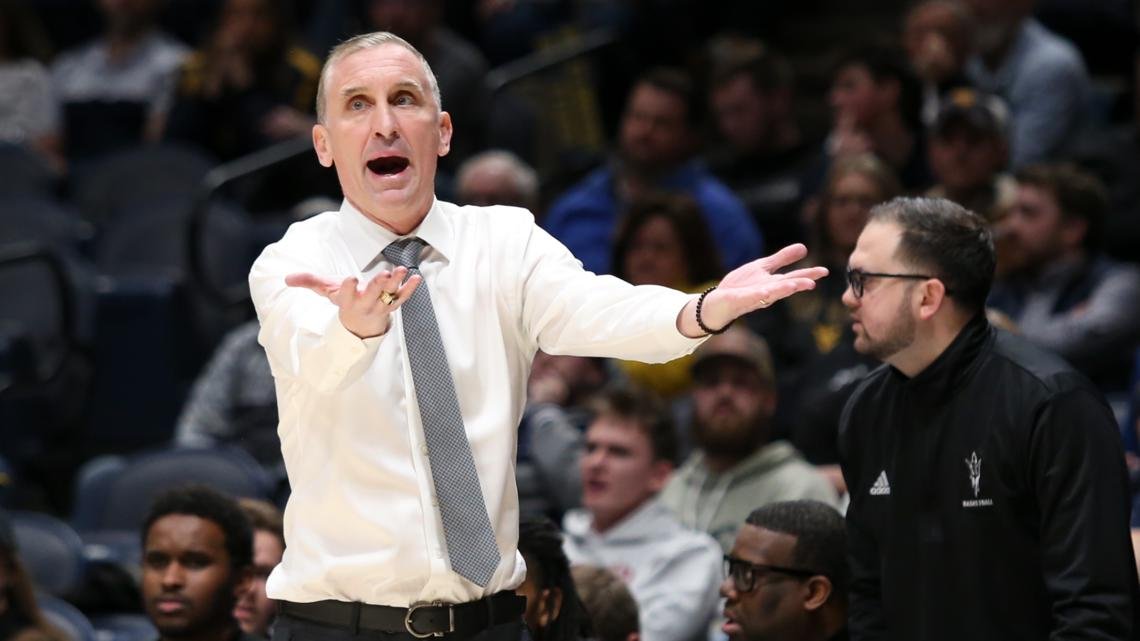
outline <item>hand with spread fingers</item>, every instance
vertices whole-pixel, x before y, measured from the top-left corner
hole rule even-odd
[[[338,307],[341,324],[350,332],[362,339],[378,336],[388,331],[390,314],[401,306],[411,295],[422,280],[419,274],[408,277],[408,268],[398,267],[391,271],[385,270],[376,275],[364,288],[360,288],[358,279],[354,277],[347,278],[340,282],[308,273],[298,273],[287,275],[286,282],[287,286],[306,288],[327,298]]]
[[[778,271],[804,258],[807,254],[807,248],[802,244],[794,244],[784,248],[772,255],[749,262],[728,273],[715,288],[702,297],[691,302],[683,309],[678,321],[678,328],[687,336],[696,337],[725,328],[735,319],[754,310],[768,307],[780,300],[801,291],[814,289],[817,280],[826,276],[829,271],[823,267],[806,267],[783,273]],[[700,299],[699,319],[697,304]]]

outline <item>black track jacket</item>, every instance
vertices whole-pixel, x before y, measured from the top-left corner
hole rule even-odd
[[[847,515],[852,570],[850,632],[852,640],[948,641],[1098,639],[1132,639],[1140,605],[1136,569],[1129,534],[1129,492],[1118,428],[1100,392],[1062,361],[1010,334],[996,330],[979,314],[929,367],[911,380],[889,365],[878,368],[856,389],[841,418],[840,448],[851,500]]]

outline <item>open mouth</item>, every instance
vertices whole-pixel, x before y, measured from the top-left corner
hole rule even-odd
[[[367,162],[367,166],[370,171],[381,176],[387,176],[399,174],[407,168],[410,164],[408,159],[400,156],[388,156],[373,159]]]

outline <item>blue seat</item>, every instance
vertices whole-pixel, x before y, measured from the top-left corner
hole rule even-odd
[[[146,616],[138,614],[112,614],[93,617],[91,621],[94,628],[98,641],[152,641],[159,638],[159,633],[152,623]]]
[[[48,622],[60,629],[72,641],[98,641],[95,629],[88,618],[79,610],[63,599],[46,594],[40,593],[37,597],[37,601]]]
[[[81,532],[115,530],[137,533],[156,496],[166,490],[188,483],[204,484],[235,497],[271,498],[272,484],[268,474],[250,455],[236,448],[173,448],[159,450],[133,456],[116,472],[108,472],[112,479],[98,474],[88,478],[88,483],[77,488],[76,501],[84,506],[85,519]]]
[[[56,596],[63,596],[73,592],[82,585],[86,568],[82,541],[70,525],[59,519],[46,514],[23,511],[12,511],[10,517],[17,544],[18,555],[38,588]]]
[[[182,146],[162,144],[158,145],[141,145],[103,156],[98,161],[78,170],[73,179],[75,201],[86,216],[101,226],[124,216],[144,213],[136,204],[161,199],[175,199],[188,203],[193,201],[207,172],[216,164],[213,159],[197,150]]]

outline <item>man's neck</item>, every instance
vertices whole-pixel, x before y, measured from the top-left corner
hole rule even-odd
[[[591,525],[593,530],[599,534],[604,534],[613,529],[625,521],[633,514],[645,506],[652,499],[647,499],[628,510],[620,513],[602,514],[591,512]]]
[[[753,447],[743,447],[731,453],[723,451],[715,452],[704,450],[704,465],[712,474],[720,475],[733,469],[765,447],[769,444],[769,438],[760,439]]]
[[[433,201],[429,200],[426,205],[410,208],[408,212],[372,212],[363,208],[358,204],[349,199],[352,205],[374,223],[400,236],[405,236],[418,228],[430,211]]]
[[[913,344],[888,359],[887,362],[909,378],[913,378],[920,374],[944,353],[947,348],[951,345],[969,321],[969,317],[954,311],[943,320],[932,322],[925,336],[918,336]]]
[[[235,641],[241,637],[241,630],[234,621],[223,621],[214,626],[204,629],[198,630],[184,636],[172,636],[160,635],[159,641]]]

